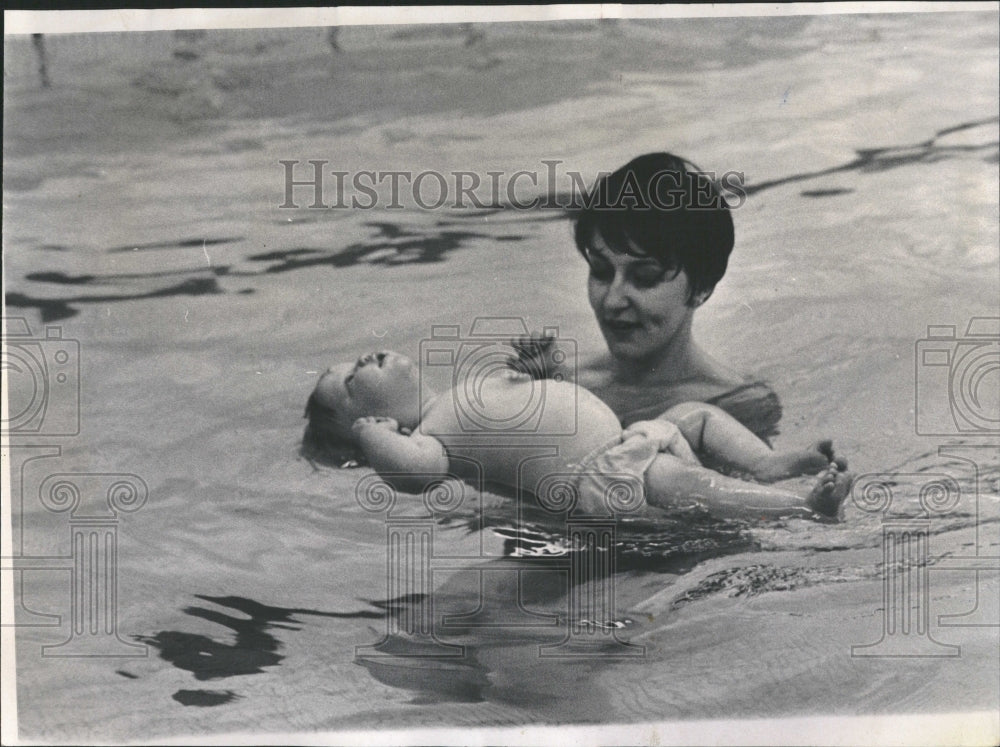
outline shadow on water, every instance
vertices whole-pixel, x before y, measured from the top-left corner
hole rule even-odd
[[[342,613],[320,611],[302,608],[285,608],[266,605],[243,597],[231,596],[219,597],[196,595],[199,599],[240,612],[247,617],[237,617],[218,610],[197,606],[187,607],[183,610],[186,614],[221,625],[236,633],[234,643],[222,643],[208,636],[180,631],[162,631],[150,636],[137,636],[138,640],[159,650],[161,658],[172,663],[175,667],[192,672],[197,680],[208,680],[240,675],[263,673],[265,667],[278,665],[284,657],[279,652],[281,643],[271,631],[276,629],[294,631],[302,629],[296,616],[303,615],[337,618],[362,618],[381,619],[386,612],[371,610]],[[402,599],[374,604],[389,610],[410,600]]]
[[[138,636],[139,640],[158,649],[162,658],[177,667],[192,672],[197,680],[208,680],[240,675],[262,673],[264,667],[277,665],[284,657],[277,653],[281,643],[268,631],[274,627],[297,629],[287,623],[292,621],[293,610],[267,607],[251,600],[236,597],[228,598],[198,597],[249,614],[249,619],[237,617],[203,607],[186,607],[184,613],[223,625],[236,633],[235,643],[230,644],[219,642],[207,636],[177,631],[161,631],[152,636]]]
[[[279,651],[283,645],[272,630],[301,631],[300,615],[332,618],[382,620],[403,614],[412,606],[426,602],[426,595],[410,594],[387,600],[363,600],[370,608],[344,612],[331,612],[302,608],[287,608],[267,605],[244,597],[195,595],[200,599],[239,613],[240,617],[219,610],[201,606],[188,606],[183,611],[188,615],[219,624],[235,633],[235,641],[227,644],[209,636],[181,631],[162,631],[150,636],[135,636],[136,640],[158,649],[160,658],[176,667],[190,672],[200,681],[263,673],[265,668],[279,665],[285,657]],[[466,661],[462,666],[445,668],[453,675],[441,684],[431,676],[422,678],[429,692],[440,692],[468,700],[468,693],[488,683],[482,669]],[[173,693],[173,699],[186,706],[208,707],[226,704],[243,697],[231,690],[182,690]],[[399,683],[399,678],[392,668],[373,663],[370,669],[375,677],[390,684]],[[119,669],[118,674],[129,679],[137,679],[136,675]],[[408,650],[405,643],[397,651],[403,654]]]
[[[445,262],[449,254],[476,240],[495,242],[515,242],[524,240],[525,235],[511,234],[493,235],[479,231],[451,230],[445,227],[455,223],[440,221],[432,231],[416,230],[391,222],[381,221],[364,223],[375,232],[373,238],[334,249],[296,247],[251,255],[245,259],[252,263],[266,263],[262,269],[235,269],[229,266],[182,271],[96,275],[69,275],[56,271],[32,273],[24,278],[28,281],[82,287],[126,280],[145,280],[174,275],[188,276],[175,285],[138,293],[80,295],[65,297],[47,297],[11,291],[6,294],[7,305],[16,308],[38,308],[45,323],[78,315],[80,305],[177,296],[192,296],[227,293],[217,282],[218,277],[249,278],[321,267],[344,268],[364,264],[386,267]],[[949,135],[998,123],[999,117],[963,123],[937,131],[930,139],[916,144],[857,150],[855,158],[843,164],[819,170],[801,172],[742,187],[748,196],[776,187],[849,172],[874,173],[920,163],[931,163],[964,155],[981,153],[987,162],[996,162],[999,140],[970,144],[938,142]],[[108,253],[115,253],[192,248],[239,242],[243,237],[187,238],[170,241],[128,244],[108,249]],[[582,195],[571,193],[551,193],[532,206],[540,211],[556,208],[550,217],[556,219],[574,215],[582,206]],[[836,197],[852,190],[840,187],[803,190],[800,195],[809,198]],[[456,216],[480,218],[505,209],[495,206]],[[519,210],[518,222],[524,224],[539,217]],[[37,247],[42,250],[66,250],[63,246],[47,244]],[[253,289],[243,288],[236,293],[252,293]]]
[[[827,189],[804,190],[800,192],[800,196],[811,198],[819,198],[853,193],[856,190],[841,188],[833,188]]]
[[[429,235],[411,232],[397,224],[385,222],[372,222],[364,224],[377,230],[375,240],[354,243],[333,252],[324,249],[296,248],[253,255],[247,258],[252,261],[272,263],[261,271],[266,274],[279,273],[320,266],[328,266],[338,268],[349,267],[364,263],[380,266],[439,263],[444,261],[448,254],[462,247],[473,239],[490,239],[489,235],[477,232],[445,230]],[[496,240],[518,240],[522,237],[492,237]]]
[[[302,628],[297,616],[307,616],[349,619],[383,619],[388,614],[396,614],[407,605],[418,602],[423,595],[406,595],[387,600],[362,600],[375,609],[365,609],[348,612],[332,612],[301,608],[286,608],[267,605],[244,597],[195,595],[200,599],[240,613],[246,617],[238,617],[219,610],[200,606],[188,606],[183,611],[189,615],[221,625],[237,634],[233,643],[223,643],[208,636],[180,631],[162,631],[150,636],[136,636],[137,640],[158,649],[161,658],[179,668],[192,672],[197,680],[208,680],[264,672],[263,668],[278,665],[284,657],[278,652],[282,644],[271,631],[276,630],[298,631]],[[135,676],[123,671],[121,675],[130,678]]]
[[[261,270],[235,270],[229,265],[144,273],[122,273],[70,275],[59,271],[34,272],[24,276],[27,281],[68,286],[87,287],[176,276],[185,278],[175,285],[140,293],[86,294],[64,297],[46,297],[12,291],[6,294],[7,305],[17,308],[38,308],[44,322],[56,321],[77,315],[82,304],[104,304],[142,299],[227,293],[218,284],[218,277],[250,278],[323,266],[343,268],[364,264],[391,266],[444,262],[448,254],[465,246],[474,239],[487,239],[502,242],[522,241],[524,236],[507,234],[496,236],[471,231],[441,230],[431,234],[414,232],[398,224],[387,222],[373,222],[364,224],[377,231],[373,239],[333,250],[320,248],[295,248],[251,255],[245,259],[253,263],[267,263]],[[237,242],[241,237],[210,239],[193,239],[121,246],[108,249],[109,254],[162,249],[179,249]],[[236,293],[254,293],[253,289],[242,289]]]
[[[920,163],[930,163],[956,157],[962,154],[984,152],[984,157],[988,160],[991,154],[985,151],[995,151],[1000,144],[998,140],[972,145],[960,144],[956,145],[938,144],[939,139],[951,134],[1000,122],[1000,118],[992,117],[986,119],[971,121],[937,131],[931,139],[912,145],[856,150],[856,157],[847,163],[821,170],[799,173],[776,179],[745,186],[746,195],[751,195],[778,186],[846,172],[874,173]]]
[[[226,704],[242,697],[230,690],[221,691],[213,690],[191,690],[181,689],[174,693],[171,698],[185,706],[209,707]]]
[[[57,271],[29,273],[24,277],[28,280],[63,285],[81,285],[104,284],[109,281],[120,280],[143,279],[159,277],[166,277],[206,272],[205,268],[199,268],[195,270],[190,269],[144,273],[112,273],[98,276],[86,274],[80,275],[70,275]],[[215,266],[207,270],[217,277],[229,274],[229,266]]]
[[[174,241],[139,244],[131,244],[108,249],[106,253],[119,253],[165,249],[191,248],[212,246],[233,243],[243,240],[245,237],[224,237],[211,239],[197,238],[192,238]]]
[[[176,285],[144,293],[109,295],[83,295],[64,298],[41,298],[15,292],[6,293],[6,306],[17,308],[38,308],[43,322],[51,322],[73,317],[80,312],[76,305],[94,303],[109,303],[133,300],[182,296],[195,296],[219,294],[223,293],[214,277],[210,278],[189,278]]]
[[[855,158],[840,165],[818,170],[801,172],[754,184],[745,184],[742,188],[745,195],[749,196],[777,187],[843,173],[874,173],[921,163],[931,163],[970,154],[982,153],[985,161],[989,163],[997,162],[1000,139],[976,144],[939,144],[940,139],[955,133],[996,124],[1000,118],[992,117],[986,119],[970,121],[939,130],[928,140],[914,144],[855,150]],[[555,208],[574,216],[583,206],[583,196],[574,191],[570,193],[562,192],[552,192],[537,205],[538,209]],[[853,190],[839,188],[802,191],[802,196],[814,198],[841,195]]]

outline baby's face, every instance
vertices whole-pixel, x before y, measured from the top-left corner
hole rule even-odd
[[[395,418],[402,427],[415,428],[420,418],[420,388],[418,367],[407,357],[393,352],[384,351],[365,355],[353,362],[332,366],[320,379],[314,393],[318,404],[333,410],[348,433],[353,422],[359,417],[378,416]]]

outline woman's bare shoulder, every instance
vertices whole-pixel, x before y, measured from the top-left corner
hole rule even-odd
[[[610,356],[592,359],[581,364],[575,373],[575,383],[583,387],[593,390],[605,388],[614,385],[615,377]]]
[[[714,404],[722,402],[734,390],[733,386],[701,381],[689,381],[658,385],[648,385],[640,389],[631,387],[619,390],[610,386],[607,391],[611,398],[620,402],[621,411],[616,410],[626,424],[637,420],[655,417],[671,407],[686,402],[703,402]]]
[[[724,409],[745,424],[761,418],[767,422],[767,427],[761,428],[762,432],[770,431],[780,418],[781,408],[777,395],[769,385],[761,381],[745,380],[734,385],[729,382],[686,381],[667,384],[625,385],[611,380],[605,387],[592,390],[607,403],[626,426],[639,420],[654,418],[671,407],[684,402],[704,402]]]

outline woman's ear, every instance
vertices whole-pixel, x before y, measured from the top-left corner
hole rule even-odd
[[[697,308],[707,301],[714,291],[714,287],[709,289],[700,291],[694,294],[693,295],[689,304],[693,308]]]

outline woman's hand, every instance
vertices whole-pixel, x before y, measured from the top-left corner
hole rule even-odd
[[[669,421],[657,419],[658,420],[637,421],[623,431],[623,439],[633,435],[640,435],[657,443],[660,453],[670,454],[678,458],[684,463],[695,465],[701,464],[688,442],[675,424]]]
[[[534,379],[567,379],[570,372],[565,364],[568,355],[558,346],[554,335],[533,331],[530,335],[521,337],[510,342],[517,355],[508,357],[508,364],[515,370],[528,374]]]

